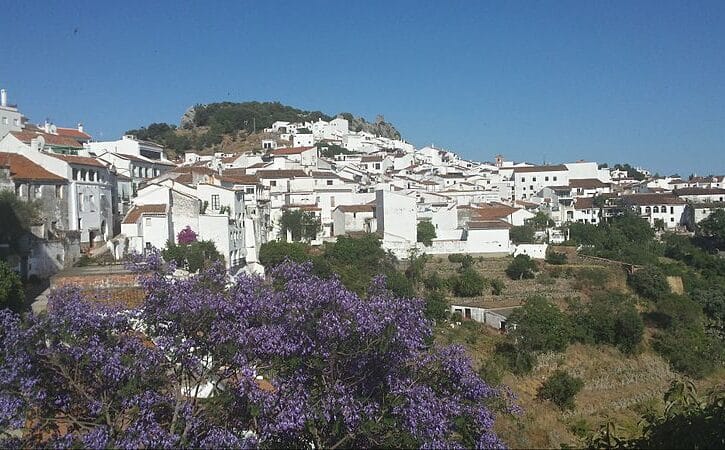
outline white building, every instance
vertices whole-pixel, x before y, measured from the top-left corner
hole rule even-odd
[[[563,165],[552,165],[550,166],[540,166],[516,167],[513,169],[514,187],[514,200],[525,200],[534,196],[544,187],[559,186],[569,186],[568,168]]]

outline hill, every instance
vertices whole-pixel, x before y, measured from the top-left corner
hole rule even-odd
[[[238,152],[261,148],[259,142],[264,138],[275,138],[263,132],[276,121],[299,122],[313,122],[321,119],[327,121],[331,120],[336,116],[331,116],[319,111],[307,111],[276,102],[245,102],[239,103],[223,102],[203,105],[199,104],[189,108],[183,115],[178,126],[166,123],[154,123],[138,129],[128,130],[125,134],[133,134],[140,139],[154,141],[164,146],[172,156],[191,151],[206,153],[215,151],[230,152]],[[375,122],[369,122],[361,117],[357,117],[350,113],[344,112],[337,115],[348,120],[350,132],[365,131],[376,135],[393,139],[400,139],[401,135],[393,125],[385,121],[382,116],[377,116]]]

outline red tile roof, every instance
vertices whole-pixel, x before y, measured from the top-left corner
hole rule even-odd
[[[310,177],[304,171],[300,170],[259,170],[255,173],[259,178],[270,179],[288,178],[303,177]]]
[[[576,199],[574,205],[574,209],[579,210],[589,209],[593,209],[594,207],[593,203],[594,197],[581,197]]]
[[[375,204],[364,204],[362,205],[341,205],[336,208],[342,212],[347,213],[370,212],[375,212]]]
[[[307,151],[316,148],[314,147],[294,147],[290,148],[280,148],[269,151],[271,152],[269,153],[276,156],[281,155],[289,155],[300,154]]]
[[[236,175],[228,176],[226,175],[216,176],[219,181],[224,182],[237,184],[244,185],[255,185],[260,181],[257,177],[253,175]]]
[[[485,221],[498,219],[502,219],[518,211],[518,209],[502,204],[496,204],[492,205],[487,205],[472,209],[472,217],[477,221]]]
[[[604,183],[600,180],[595,178],[593,179],[580,179],[570,180],[569,185],[570,187],[575,188],[591,189],[592,188],[603,188],[609,186],[609,184]]]
[[[79,165],[91,166],[95,167],[106,168],[106,165],[93,158],[74,155],[67,155],[61,154],[49,153],[47,154],[51,156],[64,161],[70,164]]]
[[[76,139],[89,140],[92,138],[90,135],[75,128],[57,127],[56,131],[59,136],[63,136],[70,137]]]
[[[623,195],[622,198],[624,202],[629,204],[646,206],[647,205],[660,205],[685,204],[686,202],[679,198],[669,194],[644,193],[640,194]]]
[[[166,213],[167,205],[163,204],[149,204],[147,205],[142,205],[134,206],[127,214],[123,221],[124,224],[136,223],[139,218],[144,214],[161,215]]]
[[[551,172],[555,171],[558,172],[562,171],[566,171],[569,169],[564,165],[558,165],[533,166],[525,167],[514,167],[513,170],[516,173],[539,172]]]
[[[468,229],[507,229],[512,228],[512,224],[499,220],[486,220],[482,221],[468,221]]]
[[[30,181],[44,181],[56,184],[64,183],[68,180],[60,176],[53,174],[24,156],[12,153],[0,153],[0,167],[8,167],[10,170],[10,177],[15,180]]]
[[[78,148],[83,148],[83,145],[77,140],[70,137],[52,134],[36,131],[22,130],[24,131],[12,131],[9,133],[15,137],[23,143],[30,144],[32,139],[42,136],[45,141],[46,145],[54,146]]]

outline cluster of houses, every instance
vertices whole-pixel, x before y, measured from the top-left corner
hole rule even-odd
[[[257,151],[206,155],[187,153],[183,159],[171,162],[160,145],[127,135],[113,141],[95,141],[81,126],[66,129],[47,122],[33,126],[8,100],[3,89],[0,105],[0,189],[12,190],[19,199],[39,201],[41,214],[18,255],[3,255],[0,241],[0,257],[12,261],[23,276],[46,277],[72,264],[84,253],[98,254],[107,252],[116,259],[155,247],[162,248],[188,226],[203,239],[213,241],[233,274],[240,270],[261,271],[258,259],[260,245],[271,240],[293,238],[282,225],[284,215],[298,210],[320,224],[310,242],[316,245],[343,235],[377,233],[384,248],[403,258],[416,248],[430,254],[508,254],[522,250],[512,244],[508,232],[543,211],[558,227],[573,222],[597,224],[628,209],[647,219],[655,229],[691,230],[714,210],[725,207],[725,181],[721,175],[707,178],[651,177],[638,181],[619,171],[583,161],[553,165],[537,165],[508,161],[499,155],[491,163],[467,160],[452,152],[430,146],[417,149],[407,142],[350,130],[346,119],[300,123],[274,122]],[[427,247],[417,241],[417,229],[420,222],[431,222],[436,235]],[[552,226],[544,240],[559,242],[566,238]]]

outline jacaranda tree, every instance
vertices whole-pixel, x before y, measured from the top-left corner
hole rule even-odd
[[[492,429],[494,418],[493,405],[504,404],[503,411],[514,411],[509,393],[486,385],[476,374],[462,348],[431,346],[431,328],[423,313],[423,301],[396,298],[386,289],[383,277],[375,278],[365,298],[346,289],[337,278],[321,279],[311,275],[311,264],[282,263],[266,279],[243,276],[231,283],[220,263],[186,279],[173,279],[166,264],[156,254],[140,265],[146,272],[140,276],[147,295],[142,306],[132,310],[90,303],[73,290],[54,291],[47,314],[29,317],[25,323],[8,310],[0,312],[0,436],[0,445],[22,447],[302,447],[311,448],[371,447],[502,447]]]

